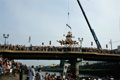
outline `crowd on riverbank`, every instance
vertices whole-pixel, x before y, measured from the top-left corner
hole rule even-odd
[[[91,75],[84,77],[76,77],[71,73],[67,73],[66,75],[62,74],[56,75],[56,73],[53,73],[47,72],[44,74],[42,73],[42,69],[40,68],[39,67],[38,72],[35,72],[33,65],[30,69],[29,67],[27,79],[25,80],[118,80],[120,79],[113,77],[115,76],[109,75],[105,75],[100,77],[96,76],[91,76],[93,75],[89,76]]]
[[[25,80],[75,80],[77,79],[73,78],[73,74],[71,73],[66,75],[60,74],[61,75],[56,75],[56,73],[53,73],[47,72],[44,74],[42,73],[42,69],[40,68],[39,67],[37,72],[36,72],[33,66],[32,67],[28,69],[27,79]]]
[[[13,69],[18,69],[20,64],[17,62],[12,61],[14,60],[10,60],[6,58],[5,59],[1,57],[0,58],[0,75],[10,73],[14,72],[13,71]]]
[[[0,76],[4,75],[8,75],[6,74],[13,76],[11,77],[15,78],[19,72],[20,68],[20,66],[25,66],[21,64],[23,63],[16,62],[13,60],[7,59],[9,58],[4,58],[0,57]]]
[[[8,45],[1,45],[0,43],[0,50],[8,50],[23,51],[58,51],[63,52],[67,51],[78,52],[82,51],[83,52],[92,52],[105,53],[116,54],[120,54],[120,51],[118,50],[114,50],[104,49],[100,49],[89,47],[81,47],[83,48],[77,47],[71,47],[57,46],[34,46],[30,45],[32,46],[18,45],[10,45],[12,44]]]

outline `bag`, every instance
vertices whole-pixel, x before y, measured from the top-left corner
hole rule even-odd
[[[40,80],[40,77],[39,73],[36,73],[36,77],[35,75],[36,79],[36,80]]]

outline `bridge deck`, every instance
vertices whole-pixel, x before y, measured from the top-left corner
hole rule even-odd
[[[120,61],[120,54],[116,54],[104,53],[90,52],[83,52],[69,51],[22,51],[8,50],[0,50],[0,55],[7,58],[14,59],[49,59],[47,60],[52,59],[54,60],[58,59],[56,60],[63,59],[67,59],[65,60],[69,59],[82,58],[86,60],[90,60],[105,61]]]
[[[78,52],[74,51],[68,51],[64,52],[63,50],[63,52],[59,51],[24,51],[20,50],[22,51],[10,50],[0,50],[0,53],[12,53],[12,54],[16,53],[21,54],[21,53],[32,54],[49,54],[47,53],[52,54],[67,54],[65,53],[70,54],[89,54],[93,55],[91,54],[97,55],[110,56],[120,56],[120,54],[114,54],[108,53],[104,53],[90,52],[80,52],[76,51]]]

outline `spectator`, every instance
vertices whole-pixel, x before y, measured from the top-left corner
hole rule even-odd
[[[23,80],[23,69],[21,64],[19,71],[19,80]]]
[[[45,76],[45,80],[48,80],[48,73],[46,73]]]
[[[41,67],[40,69],[39,67],[38,72],[36,75],[36,80],[43,80],[43,77]]]
[[[29,70],[28,74],[29,78],[29,80],[35,80],[35,70],[33,65]]]

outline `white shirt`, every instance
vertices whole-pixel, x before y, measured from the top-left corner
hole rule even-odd
[[[35,78],[35,72],[34,68],[31,68],[28,73],[29,80],[34,80]]]

